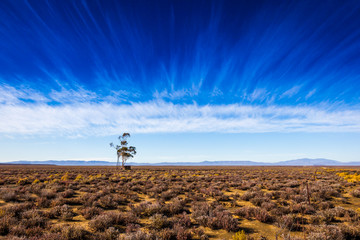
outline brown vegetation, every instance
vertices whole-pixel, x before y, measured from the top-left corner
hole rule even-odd
[[[111,167],[12,166],[0,165],[0,239],[168,239],[350,239],[360,239],[360,184],[357,180],[360,173],[360,169],[281,167],[137,167],[130,171],[118,171]]]

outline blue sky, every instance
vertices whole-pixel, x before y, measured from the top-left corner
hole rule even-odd
[[[122,1],[0,1],[0,161],[27,159],[32,160],[62,159],[113,160],[115,154],[107,145],[123,132],[131,132],[131,141],[138,149],[138,156],[133,160],[143,162],[225,160],[275,161],[306,157],[323,157],[346,161],[359,161],[360,151],[357,144],[360,140],[360,67],[360,5],[357,1]]]

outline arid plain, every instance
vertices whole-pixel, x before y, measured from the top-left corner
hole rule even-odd
[[[129,171],[121,171],[113,167],[71,167],[44,165],[0,165],[0,231],[1,239],[360,239],[360,167],[193,167],[134,167]]]

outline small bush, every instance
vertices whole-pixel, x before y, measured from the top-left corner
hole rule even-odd
[[[234,235],[233,235],[232,239],[235,240],[246,240],[247,238],[245,233],[244,230],[242,230],[238,232]]]
[[[89,232],[81,226],[75,225],[71,224],[73,225],[56,225],[50,230],[54,233],[58,233],[59,235],[57,236],[61,239],[72,240],[83,240],[90,239],[91,235],[90,232]]]
[[[84,218],[88,220],[93,218],[93,217],[97,216],[103,212],[103,210],[99,208],[95,207],[87,207],[83,209],[82,208],[81,213],[84,217]]]
[[[112,226],[116,227],[117,226],[125,226],[129,224],[133,224],[137,223],[138,219],[134,215],[126,213],[116,212],[110,212],[108,213],[104,213],[95,217],[91,220],[89,222],[89,226],[97,231],[103,231]]]
[[[18,201],[18,197],[16,193],[14,191],[10,191],[8,192],[4,192],[1,197],[5,202],[13,202]]]
[[[120,236],[119,239],[120,240],[151,240],[155,237],[151,234],[149,234],[144,232],[140,230],[134,233],[129,233],[124,236]]]
[[[111,196],[112,195],[108,195],[104,196],[100,198],[99,199],[96,203],[96,206],[100,207],[104,209],[116,209],[118,205]]]
[[[51,218],[58,218],[65,221],[69,221],[72,220],[73,217],[77,215],[73,212],[73,211],[70,206],[66,205],[62,205],[64,206],[57,206],[51,209],[48,215]]]
[[[24,225],[20,224],[15,224],[17,225],[12,226],[10,230],[10,234],[16,236],[21,237],[26,236],[26,227]]]
[[[254,218],[259,221],[265,223],[271,223],[273,220],[272,216],[265,210],[261,208],[255,208],[253,212]]]
[[[45,228],[47,224],[47,219],[42,212],[38,211],[39,210],[32,209],[22,213],[21,224],[27,228],[32,228],[36,227]]]
[[[67,190],[62,193],[62,197],[65,198],[70,198],[74,196],[75,194],[74,190],[70,189]]]
[[[246,192],[242,195],[240,197],[242,200],[247,201],[248,201],[255,197],[256,193],[252,191],[248,191]]]
[[[299,218],[292,214],[287,214],[289,215],[286,215],[279,217],[277,221],[280,228],[284,228],[289,230],[292,231],[298,231],[302,229],[300,223],[301,222]]]
[[[95,217],[88,223],[90,228],[92,228],[96,231],[103,231],[112,226],[114,221],[110,214],[102,214]]]
[[[151,228],[158,229],[160,229],[168,227],[170,224],[166,216],[159,214],[155,214],[154,216],[150,217],[151,224],[150,222],[150,224]]]
[[[51,201],[47,198],[43,197],[39,197],[38,199],[37,197],[36,204],[37,206],[41,208],[49,208],[51,204]]]
[[[4,216],[0,218],[0,235],[7,235],[9,233],[10,229],[11,226],[16,223],[16,219],[11,217],[5,216]]]
[[[341,240],[345,239],[344,236],[339,227],[332,225],[321,225],[323,226],[312,227],[310,228],[310,232],[307,237],[306,239],[311,240]]]
[[[157,239],[166,240],[176,239],[177,234],[176,233],[173,229],[165,228],[166,229],[161,229],[161,230],[156,232],[156,233],[153,234],[157,236],[156,237]]]
[[[179,240],[186,240],[191,239],[191,232],[185,229],[184,227],[177,224],[175,224],[173,229],[176,234],[176,239]]]
[[[360,198],[360,189],[355,189],[357,190],[353,190],[351,193],[352,196],[358,198]]]
[[[45,189],[41,190],[40,196],[43,197],[47,199],[54,199],[56,196],[56,192],[54,190],[48,189]]]

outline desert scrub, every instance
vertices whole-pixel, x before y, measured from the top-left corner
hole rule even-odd
[[[355,182],[359,182],[360,180],[360,174],[356,173],[358,172],[352,173],[350,173],[346,171],[347,172],[343,172],[337,173],[336,174],[344,179],[348,182],[351,183]]]
[[[97,207],[85,207],[85,208],[81,210],[81,214],[85,217],[84,218],[88,220],[91,219],[96,216],[100,215],[103,211],[103,210]]]
[[[73,217],[76,216],[76,213],[74,213],[70,206],[66,205],[58,206],[57,206],[53,208],[49,211],[48,216],[51,218],[57,218],[65,221],[69,221],[72,220]]]
[[[22,213],[21,218],[21,225],[25,226],[26,229],[30,228],[41,227],[39,228],[44,228],[47,226],[48,220],[46,216],[41,211],[33,209],[29,210],[28,210]]]
[[[234,235],[233,235],[232,239],[235,240],[246,240],[247,238],[245,233],[244,230],[242,230],[238,232]]]
[[[192,216],[200,225],[214,229],[224,229],[228,231],[234,231],[238,230],[238,220],[232,216],[232,214],[221,206],[215,206],[209,205],[206,203],[198,203],[192,206],[193,210]]]
[[[360,198],[360,188],[358,189],[354,189],[356,190],[351,191],[351,194],[353,197]]]
[[[251,219],[255,219],[261,222],[265,223],[269,223],[273,222],[274,219],[273,218],[266,210],[258,207],[243,207],[241,208],[236,210],[235,214],[240,217],[251,220]]]
[[[54,238],[49,238],[52,239],[57,239],[76,240],[80,240],[91,239],[92,234],[82,227],[77,225],[72,224],[70,225],[55,225],[50,229],[51,233],[54,233],[58,235],[53,235]]]
[[[115,227],[126,226],[129,224],[134,224],[138,223],[138,221],[137,217],[132,214],[128,213],[116,212],[110,212],[106,213],[103,213],[95,217],[91,220],[89,222],[89,226],[95,230],[98,231],[103,231],[112,226]]]
[[[171,222],[169,221],[167,217],[161,214],[156,214],[151,217],[150,218],[150,227],[158,230],[164,228],[171,226]]]
[[[14,202],[18,201],[18,196],[16,192],[14,191],[2,191],[1,194],[1,199],[2,199],[6,202]]]
[[[75,191],[71,189],[67,189],[69,190],[66,190],[61,194],[63,198],[71,198],[75,195]]]

